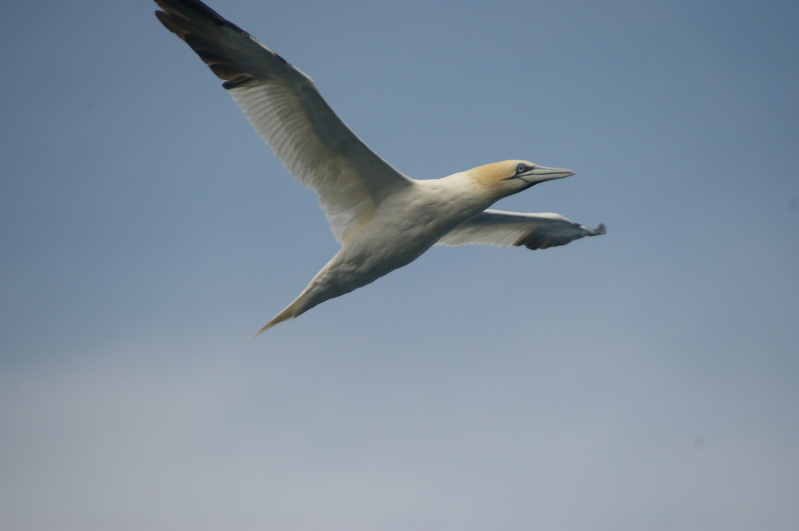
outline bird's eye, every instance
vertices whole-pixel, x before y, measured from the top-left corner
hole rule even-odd
[[[519,163],[516,168],[516,173],[519,174],[524,172],[527,170],[527,166],[525,164],[521,163]]]

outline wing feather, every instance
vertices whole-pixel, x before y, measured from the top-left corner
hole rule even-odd
[[[378,204],[387,196],[413,183],[366,146],[341,120],[324,100],[312,79],[288,63],[274,52],[197,0],[154,0],[163,10],[155,13],[165,27],[177,35],[190,46],[219,78],[260,136],[272,149],[285,168],[303,185],[316,191],[335,238],[341,242],[355,229],[370,219]]]
[[[501,246],[524,246],[530,249],[543,249],[567,244],[572,241],[587,236],[596,236],[606,233],[605,225],[601,224],[595,230],[574,222],[558,214],[550,213],[519,213],[494,210],[489,209],[461,224],[439,240],[436,245],[455,246],[469,244],[479,244]]]

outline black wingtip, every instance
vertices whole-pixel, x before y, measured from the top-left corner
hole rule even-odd
[[[157,11],[156,15],[167,28],[172,29],[163,21],[162,16],[169,17],[177,15],[188,21],[189,17],[186,11],[193,11],[200,14],[206,20],[214,23],[220,26],[227,26],[245,35],[250,36],[250,34],[226,19],[202,2],[198,0],[153,0],[165,13],[159,16]]]

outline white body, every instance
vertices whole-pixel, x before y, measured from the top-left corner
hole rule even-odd
[[[342,295],[372,282],[378,278],[413,261],[438,242],[441,237],[491,204],[489,200],[478,185],[472,181],[466,173],[458,173],[442,179],[415,181],[412,186],[389,197],[381,203],[370,220],[347,238],[340,250],[312,280],[295,302],[289,307],[293,317],[328,299]]]

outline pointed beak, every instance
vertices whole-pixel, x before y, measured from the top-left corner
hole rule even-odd
[[[554,168],[538,166],[535,166],[531,171],[523,175],[522,177],[529,182],[533,182],[537,183],[555,179],[559,179],[574,175],[574,172],[568,169]]]

